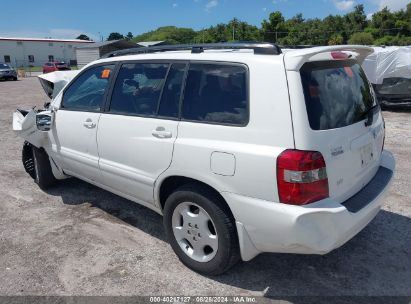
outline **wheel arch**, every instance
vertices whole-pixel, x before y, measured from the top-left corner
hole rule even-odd
[[[194,184],[204,188],[212,192],[219,200],[219,202],[229,213],[235,223],[236,220],[233,213],[228,203],[216,188],[211,183],[203,181],[197,178],[194,178],[181,175],[171,175],[164,178],[159,182],[156,193],[156,199],[162,212],[163,208],[164,210],[165,203],[169,195],[173,193],[177,189],[183,185]]]
[[[37,147],[33,144],[27,141],[25,141],[23,145],[22,152],[22,162],[25,170],[33,179],[35,178],[34,163],[33,148],[35,148],[43,152],[48,156],[53,176],[57,179],[60,180],[68,178],[69,176],[64,174],[63,170],[58,166],[54,160],[50,155],[45,147],[41,146]]]

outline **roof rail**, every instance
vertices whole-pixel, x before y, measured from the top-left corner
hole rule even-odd
[[[269,43],[209,43],[207,44],[191,44],[169,45],[156,46],[133,48],[115,51],[104,55],[100,58],[107,58],[127,55],[140,54],[154,53],[159,52],[176,51],[183,50],[191,50],[192,53],[201,53],[207,50],[232,49],[249,49],[254,50],[254,54],[277,55],[282,53],[280,47],[275,44]]]
[[[280,45],[278,46],[282,49],[302,49],[316,47],[316,45]]]

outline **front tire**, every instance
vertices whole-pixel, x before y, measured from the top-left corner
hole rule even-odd
[[[48,154],[42,149],[37,148],[32,146],[33,155],[34,169],[34,180],[37,185],[43,190],[45,190],[55,184],[57,181],[52,172],[50,161]]]
[[[240,260],[238,237],[235,226],[235,222],[230,212],[223,202],[221,198],[207,188],[194,184],[183,186],[179,188],[167,198],[164,210],[164,224],[167,237],[173,249],[183,264],[197,272],[208,275],[218,275],[225,272]]]

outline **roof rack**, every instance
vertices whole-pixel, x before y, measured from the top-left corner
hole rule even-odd
[[[275,44],[269,43],[210,43],[208,44],[187,44],[173,45],[153,46],[147,47],[133,48],[115,51],[104,55],[103,54],[102,58],[107,58],[127,55],[140,54],[146,54],[151,53],[172,51],[187,50],[191,50],[191,53],[201,53],[207,50],[234,49],[249,49],[254,50],[254,54],[273,55],[277,55],[282,53],[280,47]]]
[[[279,47],[282,49],[302,49],[315,47],[315,45],[280,45]]]

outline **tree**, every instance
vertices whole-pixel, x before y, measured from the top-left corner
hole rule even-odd
[[[237,22],[234,28],[234,36],[235,40],[240,41],[259,41],[261,40],[260,33],[259,29],[255,26],[249,24],[245,22],[239,21],[237,19]],[[230,23],[229,26],[230,28]]]
[[[262,35],[264,40],[270,42],[277,42],[280,33],[281,35],[285,30],[285,22],[284,24],[285,19],[280,11],[276,11],[272,13],[271,13],[268,20],[263,20],[262,25]]]
[[[367,18],[364,11],[364,7],[362,4],[360,5],[355,6],[354,11],[351,12],[345,15],[345,23],[348,31],[351,32],[363,31],[367,26]]]
[[[133,42],[152,41],[167,41],[168,43],[175,44],[180,43],[178,44],[193,43],[196,39],[197,33],[193,29],[187,28],[178,28],[174,26],[168,26],[164,27],[161,27],[153,31],[147,32],[137,36],[132,39]]]
[[[81,34],[75,39],[86,40],[90,41],[91,40],[88,36],[84,34]]]
[[[349,38],[351,34],[351,31],[347,32],[346,21],[344,17],[345,16],[335,15],[328,15],[323,21],[324,33],[326,36],[329,42],[334,37],[340,35],[343,39],[342,43],[340,44],[346,43]]]
[[[372,45],[374,41],[374,40],[373,36],[369,33],[363,32],[357,32],[352,35],[348,41],[349,44],[368,45]]]
[[[121,34],[117,32],[114,32],[110,33],[107,39],[107,41],[115,40],[119,40],[124,39],[124,36]]]
[[[392,12],[391,14],[390,10],[386,7],[380,11],[373,14],[371,23],[372,27],[376,29],[376,38],[381,38],[385,36],[386,35],[393,35],[396,33],[391,29],[394,29],[396,20],[395,21],[395,16]]]
[[[302,15],[303,14],[297,14],[297,15],[288,20],[284,22],[284,28],[286,32],[287,33],[282,33],[280,36],[279,42],[284,45],[295,45],[302,44],[302,41],[306,39],[307,35],[307,34],[304,27],[305,27],[305,21]]]
[[[390,35],[387,35],[383,37],[375,40],[374,43],[376,45],[395,46],[407,46],[411,45],[411,37],[409,36],[402,36],[398,35],[394,36]]]
[[[129,40],[133,39],[133,34],[130,32],[128,32],[128,33],[125,38],[127,39],[125,40]]]
[[[339,45],[343,44],[344,39],[343,38],[341,34],[336,34],[332,36],[328,42],[328,45]]]
[[[207,43],[229,41],[263,41],[274,42],[284,45],[334,45],[350,43],[354,44],[379,45],[411,45],[411,2],[405,9],[393,12],[385,8],[373,14],[372,20],[367,20],[363,5],[356,5],[353,11],[343,15],[330,15],[324,18],[304,19],[303,14],[298,14],[291,18],[287,19],[278,11],[272,12],[267,19],[263,20],[260,28],[254,26],[235,18],[227,23],[221,23],[196,32],[190,28],[178,28],[174,26],[168,26],[159,28],[132,38],[133,42],[148,41],[167,41],[171,43]]]

